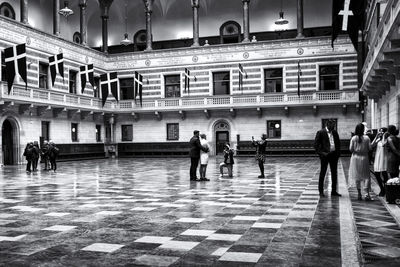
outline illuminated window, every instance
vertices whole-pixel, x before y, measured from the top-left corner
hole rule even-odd
[[[78,124],[76,123],[71,123],[71,139],[73,142],[77,142],[78,140]]]
[[[279,120],[273,120],[271,121],[267,121],[267,130],[268,138],[281,138],[281,121]]]

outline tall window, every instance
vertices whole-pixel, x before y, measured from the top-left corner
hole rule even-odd
[[[265,83],[265,92],[268,93],[273,93],[282,92],[283,78],[282,72],[282,68],[277,68],[275,69],[267,69],[264,71]]]
[[[6,68],[5,57],[5,53],[3,52],[1,52],[1,81],[6,81]]]
[[[338,90],[339,88],[339,65],[329,65],[325,66],[320,66],[319,70],[320,80],[320,90]]]
[[[177,123],[167,123],[167,140],[179,140],[179,124]]]
[[[77,142],[78,140],[78,124],[76,123],[71,123],[71,139],[73,142]]]
[[[229,95],[230,93],[230,72],[215,72],[217,73],[213,73],[213,85],[214,95]]]
[[[337,122],[338,122],[337,118],[324,118],[321,120],[321,124],[322,128],[325,128],[326,126],[327,121],[331,120],[334,121],[334,130],[337,130]]]
[[[49,141],[50,139],[49,132],[50,122],[48,121],[42,121],[41,124],[41,136],[44,142],[45,141]]]
[[[133,126],[131,125],[121,125],[121,140],[124,141],[132,141],[133,139]]]
[[[134,79],[130,78],[124,78],[126,79],[121,79],[119,80],[120,86],[120,99],[123,100],[134,99]]]
[[[47,89],[49,88],[48,83],[48,71],[49,67],[48,64],[41,62],[39,62],[39,88]]]
[[[77,82],[76,84],[77,76],[77,71],[71,70],[69,70],[69,93],[76,94],[77,90]]]
[[[96,125],[96,142],[101,142],[101,125]]]
[[[181,95],[180,90],[181,84],[180,79],[180,75],[167,75],[169,76],[164,76],[165,86],[165,96],[166,98],[171,97],[180,97]]]
[[[105,133],[106,139],[106,143],[110,143],[111,141],[111,126],[108,124],[109,125],[105,126]]]
[[[272,121],[267,121],[267,128],[268,138],[281,138],[281,121],[279,120],[270,120]]]

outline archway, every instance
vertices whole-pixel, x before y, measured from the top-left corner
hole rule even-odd
[[[225,142],[230,142],[230,124],[225,120],[219,120],[214,124],[215,148],[215,155],[222,154],[224,147]]]
[[[19,163],[19,129],[18,125],[16,121],[10,117],[8,117],[3,121],[2,126],[1,150],[3,162],[1,162],[5,165],[15,165]]]

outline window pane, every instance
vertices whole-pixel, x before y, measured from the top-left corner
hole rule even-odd
[[[339,88],[339,65],[331,65],[327,66],[320,66],[320,90],[338,90]]]
[[[121,79],[119,80],[120,84],[120,96],[121,100],[135,99],[134,98],[134,79],[132,78],[129,78],[125,79]]]
[[[277,68],[279,69],[266,69],[265,72],[265,92],[267,93],[271,93],[282,92],[282,86],[283,82],[282,73],[282,68]]]
[[[39,63],[39,88],[42,88],[47,89],[48,87],[48,65],[44,63]]]
[[[279,120],[275,120],[273,121],[267,121],[267,130],[268,138],[281,138],[281,121]]]
[[[101,125],[96,125],[96,141],[99,142],[101,141]]]
[[[121,140],[124,141],[132,141],[133,139],[133,126],[131,125],[121,125]]]
[[[76,93],[76,80],[77,72],[72,70],[70,70],[69,73],[69,93]]]
[[[1,79],[2,81],[6,81],[6,70],[5,57],[5,53],[3,52],[1,52],[1,75],[2,73]]]
[[[76,141],[78,141],[78,124],[76,123],[71,123],[71,140],[75,142]]]
[[[179,140],[179,124],[177,123],[171,123],[167,124],[167,140]]]
[[[43,139],[44,140],[49,141],[50,137],[49,136],[49,123],[51,122],[46,121],[42,121],[41,124],[42,132],[41,136]]]
[[[165,97],[179,97],[181,96],[180,91],[181,86],[180,75],[167,75],[169,76],[165,76]]]
[[[213,73],[213,79],[214,95],[229,95],[230,93],[230,73],[228,72],[222,72],[218,73]]]

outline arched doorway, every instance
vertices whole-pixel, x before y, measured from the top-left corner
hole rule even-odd
[[[226,142],[230,142],[230,126],[228,122],[224,120],[220,120],[216,122],[214,126],[215,140],[216,149],[215,150],[217,155],[222,153],[224,149],[224,145]]]
[[[19,152],[18,150],[19,146],[19,130],[17,122],[13,119],[9,117],[3,121],[2,126],[1,150],[3,162],[0,162],[6,165],[14,165],[18,164]]]

